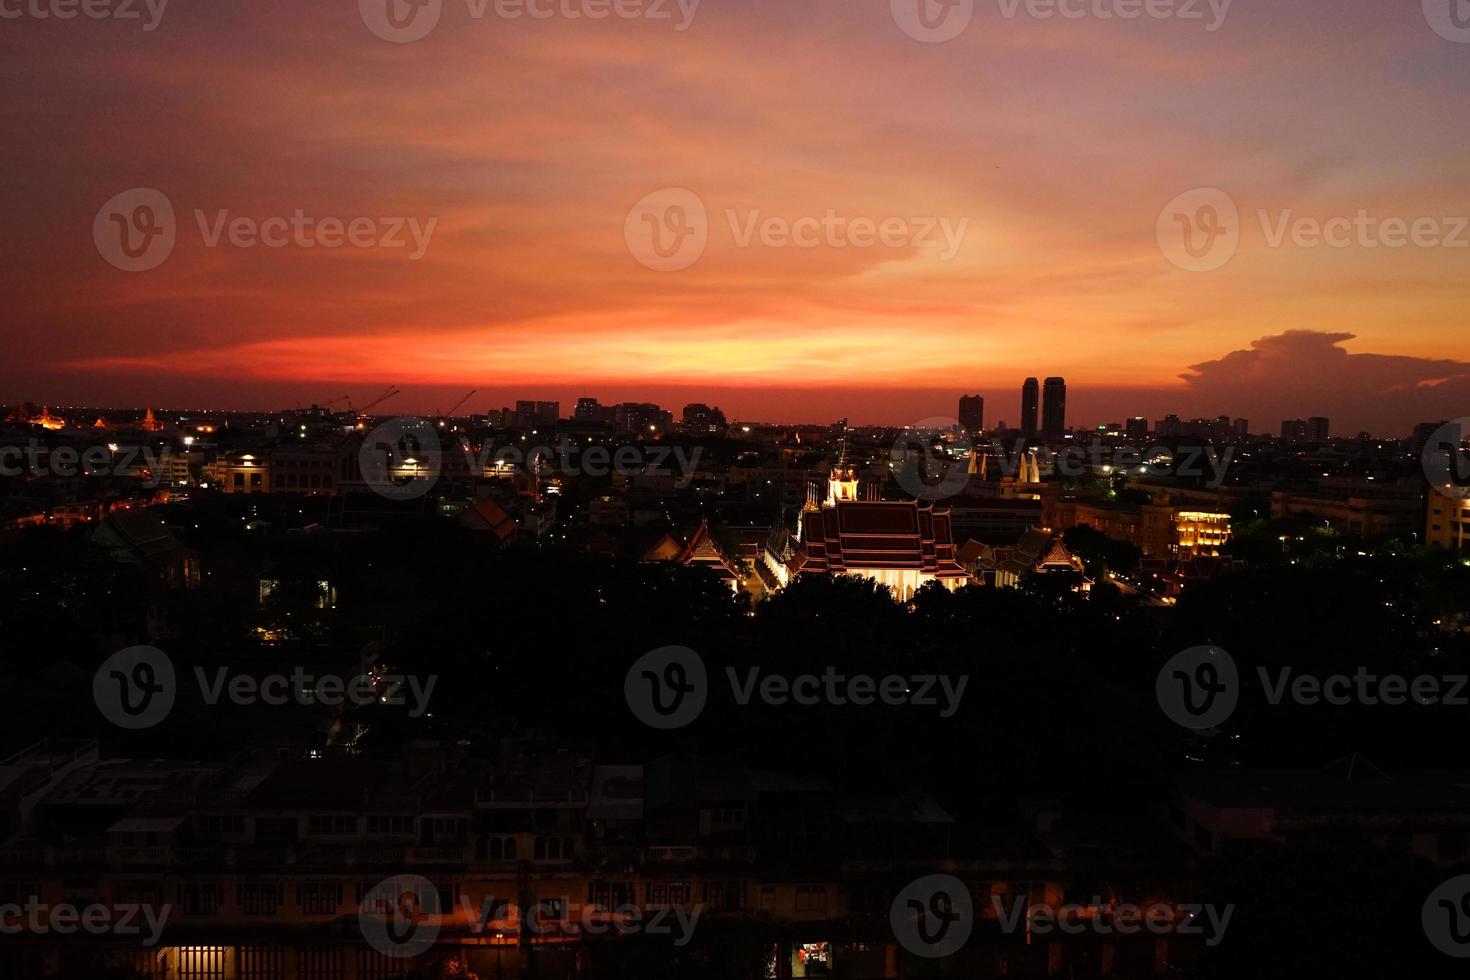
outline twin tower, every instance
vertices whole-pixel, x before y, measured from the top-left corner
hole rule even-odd
[[[1035,377],[1030,377],[1022,384],[1020,433],[1028,440],[1040,439],[1047,442],[1060,442],[1066,434],[1066,383],[1063,377],[1048,377],[1042,386]],[[974,434],[984,432],[984,398],[979,395],[961,396],[959,410],[959,422],[969,432]],[[1038,427],[1038,413],[1041,421]]]

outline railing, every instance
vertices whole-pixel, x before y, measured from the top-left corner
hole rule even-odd
[[[469,849],[467,845],[446,845],[444,846],[415,846],[407,849],[407,864],[461,863],[469,859]]]
[[[651,846],[646,849],[647,859],[651,862],[685,862],[694,860],[698,854],[698,848],[691,845],[663,845],[659,846]]]
[[[163,846],[114,846],[106,849],[106,858],[109,863],[164,865],[173,863],[173,851],[171,847]]]

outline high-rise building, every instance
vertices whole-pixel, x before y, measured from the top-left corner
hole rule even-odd
[[[979,395],[966,395],[960,397],[958,419],[962,427],[971,435],[977,435],[984,432],[984,398]]]
[[[672,413],[661,409],[657,404],[626,402],[617,407],[614,418],[615,423],[620,430],[638,433],[652,433],[667,432],[672,426],[673,419]]]
[[[1042,396],[1042,434],[1044,439],[1050,442],[1058,442],[1062,440],[1066,431],[1066,381],[1060,377],[1050,377],[1045,380]]]
[[[1249,437],[1249,423],[1247,419],[1241,418],[1235,418],[1232,423],[1233,433],[1235,437],[1242,439]]]
[[[1304,441],[1307,436],[1307,422],[1301,418],[1291,420],[1284,420],[1281,425],[1281,440],[1288,442]]]
[[[515,404],[514,423],[518,428],[529,429],[539,424],[553,423],[559,420],[559,402],[555,401],[525,400],[517,400]]]
[[[1021,402],[1021,433],[1027,438],[1034,438],[1038,432],[1039,383],[1036,377],[1028,377],[1023,384]]]
[[[1470,550],[1470,500],[1463,495],[1463,489],[1458,487],[1446,488],[1431,486],[1429,490],[1425,538],[1427,544],[1457,551]]]
[[[1133,438],[1146,438],[1149,433],[1149,424],[1147,419],[1143,417],[1131,417],[1125,424],[1125,432],[1128,437]]]
[[[574,420],[590,422],[598,421],[603,418],[601,407],[597,399],[593,397],[583,397],[578,399],[574,411]]]
[[[1310,417],[1307,421],[1307,435],[1310,440],[1316,442],[1326,442],[1329,437],[1329,420],[1324,417]]]
[[[711,407],[703,403],[690,403],[683,408],[681,428],[689,432],[712,433],[723,433],[727,427],[727,419],[722,410],[717,407]]]
[[[1450,427],[1451,423],[1446,420],[1435,422],[1423,422],[1416,425],[1412,434],[1413,454],[1416,459],[1422,456],[1431,439],[1435,437],[1442,428]],[[1442,440],[1458,446],[1464,439],[1459,425],[1448,428]]]

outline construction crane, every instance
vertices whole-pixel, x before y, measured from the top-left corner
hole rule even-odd
[[[446,420],[452,417],[454,412],[458,409],[474,395],[477,393],[477,389],[473,389],[452,405],[448,412],[440,412],[436,411],[435,416],[439,421],[440,428],[443,427]]]
[[[397,395],[402,391],[390,385],[381,395],[361,408],[355,411],[359,419],[365,418],[369,410]]]
[[[454,411],[471,399],[480,388],[470,388],[469,394],[454,403],[448,411],[434,411],[434,416],[440,424],[440,429],[445,428],[445,424],[454,416]],[[457,430],[460,426],[453,426]]]

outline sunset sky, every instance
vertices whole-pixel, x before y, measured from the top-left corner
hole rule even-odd
[[[666,0],[663,17],[507,19],[471,0],[446,0],[434,30],[411,44],[376,37],[355,0],[171,0],[152,31],[131,20],[0,19],[5,329],[10,355],[0,401],[266,408],[404,386],[398,411],[445,408],[471,387],[481,391],[463,410],[483,411],[521,397],[715,401],[743,419],[902,422],[952,412],[961,391],[986,394],[989,421],[1014,420],[1024,376],[1066,375],[1076,423],[1167,413],[1247,416],[1259,432],[1295,415],[1331,415],[1334,433],[1403,434],[1417,420],[1470,415],[1470,46],[1436,34],[1419,0],[1235,0],[1221,23],[1180,19],[1033,18],[1007,0],[974,0],[973,20],[952,40],[926,44],[903,31],[900,0],[703,0],[691,13]],[[418,260],[409,248],[209,245],[220,211],[259,222],[301,211],[313,219],[404,218],[432,231]],[[159,190],[176,211],[176,246],[157,268],[131,273],[109,265],[92,233],[103,204],[134,187]],[[1197,187],[1222,190],[1240,210],[1239,251],[1213,272],[1173,264],[1156,233],[1165,204]],[[647,268],[626,233],[635,204],[666,187],[690,191],[707,210],[708,242],[696,262],[676,272]],[[1269,240],[1288,209],[1291,217],[1432,220],[1448,244],[1315,246]],[[740,242],[751,222],[824,218],[934,227],[939,245]],[[951,257],[937,229],[965,229]]]

